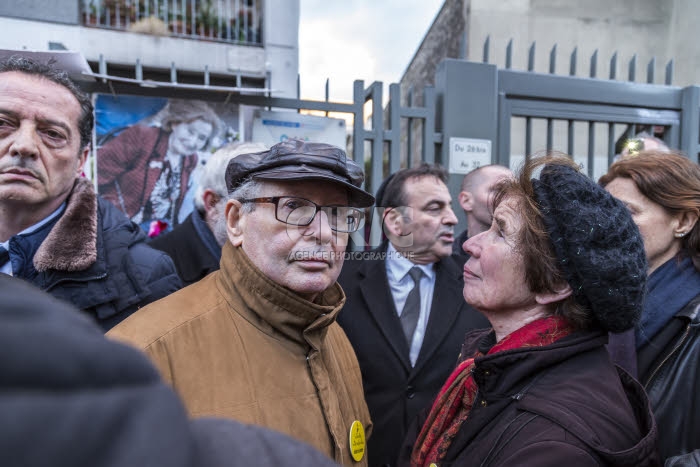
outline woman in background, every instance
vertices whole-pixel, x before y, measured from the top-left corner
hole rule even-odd
[[[204,150],[220,128],[220,119],[206,103],[199,101],[171,100],[157,116],[161,126],[132,125],[98,149],[98,182],[100,194],[126,213],[128,217],[148,231],[150,222],[155,220],[165,223],[167,231],[177,225],[180,208],[190,183],[191,173],[197,164],[198,152]]]
[[[700,167],[682,155],[656,151],[643,151],[636,156],[624,158],[612,165],[607,174],[600,178],[600,184],[627,206],[643,237],[648,266],[647,292],[640,322],[635,328],[634,337],[638,375],[648,394],[659,429],[660,452],[667,465],[700,465],[700,228],[697,221],[700,214]],[[611,353],[615,354],[624,337],[612,335],[610,345]]]

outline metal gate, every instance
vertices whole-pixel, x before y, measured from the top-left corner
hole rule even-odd
[[[402,104],[400,85],[389,85],[389,99],[384,103],[382,82],[375,82],[365,88],[364,81],[354,81],[353,102],[330,102],[327,82],[325,101],[305,100],[298,98],[271,97],[267,89],[242,88],[240,77],[232,77],[233,86],[210,85],[207,70],[202,75],[202,84],[178,84],[177,71],[173,65],[170,82],[144,81],[140,64],[134,64],[134,78],[109,75],[104,58],[93,77],[99,79],[85,87],[92,92],[215,100],[260,107],[352,114],[353,124],[350,152],[354,160],[365,166],[367,178],[366,188],[374,193],[387,175],[418,160],[450,166],[450,139],[469,138],[488,142],[491,148],[490,162],[515,167],[519,160],[538,152],[556,150],[571,155],[593,179],[605,172],[615,156],[615,142],[624,133],[635,133],[639,127],[650,126],[662,128],[663,138],[670,147],[680,150],[697,163],[700,150],[700,86],[681,87],[595,78],[595,60],[591,60],[591,77],[587,78],[554,74],[554,58],[550,58],[551,74],[501,69],[492,64],[446,58],[439,66],[435,78],[435,87],[425,87],[423,94],[423,105]],[[454,199],[460,190],[463,173],[451,173],[448,186]],[[414,138],[409,132],[419,127],[420,148],[411,148]],[[380,232],[375,225],[369,243],[375,244]],[[653,62],[648,68],[647,81],[653,81]],[[666,79],[669,83],[673,66],[669,64]],[[575,73],[575,53],[572,57],[571,74]],[[460,224],[464,224],[463,213],[457,212]],[[489,60],[485,51],[484,62]]]
[[[443,103],[441,111],[442,131],[446,142],[452,137],[483,138],[493,142],[492,162],[512,166],[512,157],[527,157],[535,152],[557,150],[580,159],[589,176],[605,171],[615,156],[615,143],[624,133],[636,133],[638,129],[646,127],[662,127],[663,138],[669,147],[681,150],[693,160],[698,162],[700,122],[699,86],[680,87],[536,73],[506,69],[497,69],[494,65],[456,60],[445,60],[437,71],[438,101]],[[443,145],[442,156],[445,161],[449,158],[449,145]]]

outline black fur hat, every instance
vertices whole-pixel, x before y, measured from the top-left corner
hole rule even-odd
[[[638,320],[642,309],[646,279],[647,263],[642,238],[626,206],[582,173],[567,165],[545,164],[538,179],[532,179],[536,200],[539,206],[557,258],[577,301],[592,310],[594,318],[603,329],[613,332],[621,332],[634,326]]]

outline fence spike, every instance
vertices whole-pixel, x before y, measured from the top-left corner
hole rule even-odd
[[[298,72],[296,83],[296,93],[297,99],[298,99],[302,98],[300,96],[300,75]]]
[[[327,77],[325,84],[325,101],[328,102],[329,102],[329,83],[330,79],[328,78]]]
[[[665,84],[667,85],[671,85],[673,80],[674,62],[672,58],[667,64],[665,70]]]
[[[99,59],[98,70],[100,75],[106,75],[107,73],[107,66],[106,61],[103,54],[99,54]],[[107,79],[106,78],[102,78],[102,83],[107,83]]]
[[[99,74],[104,75],[107,73],[107,68],[106,61],[103,54],[99,54]]]
[[[534,71],[535,65],[535,55],[536,41],[533,41],[529,49],[528,56],[528,71]]]
[[[138,82],[143,80],[143,68],[141,62],[139,58],[137,58],[135,64],[135,78]]]
[[[609,76],[611,80],[616,80],[617,60],[618,55],[617,51],[615,51],[612,56],[610,62],[610,74]]]
[[[240,68],[238,68],[236,74],[236,85],[238,88],[242,88],[242,76]]]
[[[204,74],[204,84],[205,86],[209,86],[210,84],[210,74],[209,70],[208,65],[205,65]]]
[[[647,83],[649,84],[653,84],[654,82],[654,78],[655,64],[656,58],[652,57],[647,66]]]
[[[459,58],[463,60],[465,60],[467,56],[468,52],[467,50],[468,42],[467,32],[466,29],[462,35],[461,34],[459,49]]]
[[[551,74],[555,74],[556,64],[556,58],[557,44],[555,43],[550,52],[549,63],[549,73]]]
[[[596,49],[592,55],[590,61],[590,77],[592,78],[596,78],[597,74],[598,49]]]
[[[629,63],[628,72],[628,80],[633,82],[634,80],[635,82],[636,68],[636,64],[637,56],[635,53]]]
[[[512,53],[513,39],[511,38],[508,43],[506,49],[506,61],[505,68],[508,69],[512,68]]]
[[[490,40],[490,35],[487,35],[487,36],[484,42],[483,49],[483,60],[482,58],[483,63],[489,63]]]
[[[575,47],[572,52],[570,56],[570,68],[569,72],[570,76],[575,76],[576,74],[577,51],[577,47]]]
[[[171,61],[170,76],[171,83],[177,83],[177,71],[176,66],[174,60],[172,63]]]
[[[413,101],[414,91],[413,85],[410,85],[407,91],[407,106],[410,107],[413,105]],[[409,127],[410,129],[410,124]]]

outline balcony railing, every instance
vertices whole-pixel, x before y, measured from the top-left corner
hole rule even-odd
[[[156,35],[184,37],[201,40],[208,40],[249,45],[260,45],[262,41],[262,0],[83,0],[83,25],[93,27],[138,32]]]

